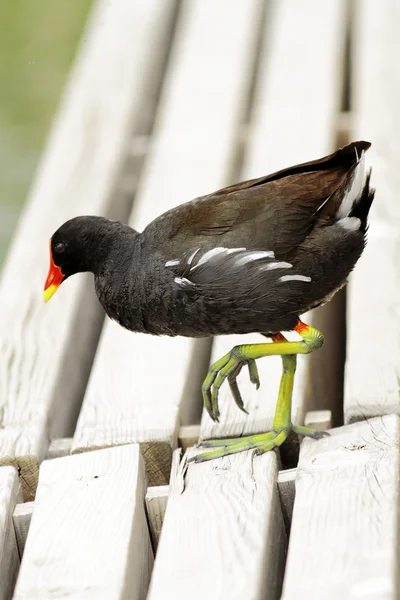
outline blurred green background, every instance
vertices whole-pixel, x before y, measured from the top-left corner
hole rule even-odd
[[[18,217],[25,201],[53,118],[91,6],[93,0],[0,0],[0,269],[17,222]]]

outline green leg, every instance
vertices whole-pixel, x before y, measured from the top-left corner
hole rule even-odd
[[[244,364],[248,364],[251,380],[259,386],[259,381],[256,369],[255,360],[264,356],[275,355],[281,355],[283,369],[273,423],[273,428],[271,432],[236,438],[203,441],[201,445],[208,447],[220,447],[218,449],[200,454],[190,459],[195,462],[201,462],[250,449],[256,449],[256,453],[262,453],[279,446],[285,441],[291,431],[316,438],[322,437],[325,433],[304,427],[291,426],[291,405],[297,354],[309,353],[323,344],[323,335],[316,330],[300,322],[295,329],[304,340],[297,342],[289,342],[282,336],[275,336],[276,342],[272,344],[258,344],[237,346],[212,366],[203,385],[204,404],[210,415],[214,420],[218,420],[219,415],[218,402],[218,392],[223,382],[228,379],[235,402],[244,411],[244,407],[236,381],[236,377]]]

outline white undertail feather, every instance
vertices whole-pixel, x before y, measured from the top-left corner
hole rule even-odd
[[[353,207],[361,197],[365,185],[366,177],[365,157],[365,153],[363,150],[358,160],[358,163],[354,170],[352,180],[339,208],[336,215],[339,220],[343,219],[349,215]],[[357,151],[356,153],[357,159],[358,157]]]
[[[345,229],[355,231],[359,230],[361,226],[361,221],[359,218],[355,217],[344,217],[346,218],[339,219],[336,223]]]

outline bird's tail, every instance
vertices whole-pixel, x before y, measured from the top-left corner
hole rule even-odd
[[[367,220],[369,211],[376,191],[370,188],[371,170],[366,171],[365,162],[365,150],[362,146],[357,148],[357,143],[353,143],[352,147],[354,163],[346,176],[345,191],[336,212],[336,221],[342,221],[346,226],[351,224],[358,229],[365,231],[367,227]],[[360,220],[357,223],[356,219]]]
[[[359,219],[361,223],[360,229],[365,233],[367,229],[368,225],[368,216],[375,194],[375,189],[370,187],[371,170],[370,168],[366,175],[364,184],[361,195],[353,205],[349,213],[349,217],[354,217]]]

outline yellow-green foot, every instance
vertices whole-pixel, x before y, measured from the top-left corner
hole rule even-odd
[[[261,454],[279,447],[287,438],[291,431],[300,435],[319,439],[328,434],[327,432],[316,430],[302,426],[293,426],[284,427],[260,434],[256,434],[237,438],[215,439],[202,441],[198,446],[217,448],[214,450],[208,451],[189,458],[189,462],[194,462],[198,463],[249,450],[255,450],[255,454]]]
[[[258,387],[260,383],[256,364],[256,360],[263,357],[273,355],[280,355],[282,359],[282,373],[272,428],[270,432],[238,438],[211,440],[202,443],[201,445],[215,449],[197,455],[189,459],[192,462],[201,462],[248,450],[254,450],[259,454],[269,451],[281,445],[287,438],[291,431],[303,436],[309,436],[318,440],[325,433],[302,426],[292,426],[291,421],[291,402],[296,364],[297,354],[306,354],[320,347],[323,342],[323,337],[320,332],[299,321],[294,329],[303,340],[295,342],[288,342],[281,333],[272,336],[272,344],[253,344],[236,346],[228,353],[213,364],[203,384],[202,388],[205,407],[213,421],[219,420],[218,394],[222,384],[227,380],[231,390],[234,401],[241,410],[245,412],[244,404],[238,388],[236,379],[242,368],[247,365],[249,371],[250,381]]]
[[[250,381],[259,389],[260,381],[257,366],[255,361],[260,358],[273,355],[281,355],[284,363],[284,370],[289,371],[289,376],[294,375],[295,363],[294,355],[301,354],[307,354],[321,346],[323,342],[323,335],[315,329],[299,321],[294,330],[302,337],[302,341],[289,342],[280,334],[272,336],[272,343],[254,344],[247,344],[236,346],[229,352],[212,365],[203,383],[202,390],[204,406],[212,420],[218,422],[220,415],[218,400],[220,388],[226,380],[229,384],[233,399],[240,410],[247,413],[237,383],[237,378],[243,367],[247,365]],[[289,392],[285,392],[287,398]]]

